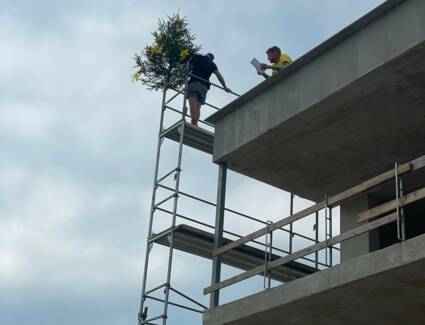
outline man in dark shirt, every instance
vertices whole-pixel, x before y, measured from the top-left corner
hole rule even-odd
[[[227,93],[231,91],[227,86],[215,63],[213,62],[214,58],[213,54],[209,53],[204,55],[195,54],[191,55],[192,75],[195,75],[190,78],[187,91],[187,96],[189,103],[191,119],[191,123],[196,126],[199,120],[200,114],[200,108],[204,103],[205,105],[206,95],[210,87],[209,79],[213,72]]]

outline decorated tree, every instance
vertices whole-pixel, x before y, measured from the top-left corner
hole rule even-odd
[[[159,19],[157,30],[151,34],[154,39],[152,44],[146,46],[140,55],[136,54],[134,58],[137,70],[132,77],[133,81],[139,81],[150,90],[157,90],[167,88],[181,88],[185,81],[186,69],[184,62],[188,56],[197,52],[200,50],[200,46],[194,44],[195,36],[191,34],[185,17],[180,17],[178,13],[172,16],[168,16],[166,20]]]

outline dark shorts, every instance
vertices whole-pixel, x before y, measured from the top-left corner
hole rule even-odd
[[[208,90],[207,86],[204,84],[198,81],[193,81],[188,85],[187,94],[187,98],[193,97],[194,98],[198,100],[201,104],[205,104],[206,97]]]

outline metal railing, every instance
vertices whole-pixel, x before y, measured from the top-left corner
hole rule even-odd
[[[142,285],[142,293],[139,316],[139,325],[146,324],[152,324],[153,321],[162,319],[162,324],[165,325],[168,317],[168,305],[170,305],[199,313],[203,313],[201,310],[170,301],[169,297],[170,291],[179,292],[171,286],[170,282],[174,245],[174,231],[176,227],[177,219],[185,220],[206,228],[215,230],[215,226],[177,213],[177,203],[180,196],[186,197],[208,205],[217,209],[217,204],[199,197],[187,193],[180,190],[180,182],[182,155],[182,150],[184,143],[185,119],[191,116],[187,114],[186,97],[189,76],[208,82],[213,86],[222,90],[227,90],[222,87],[192,74],[188,72],[183,90],[170,88],[163,91],[162,104],[158,140],[150,216],[149,220],[147,246],[146,249],[145,262]],[[171,237],[170,242],[166,282],[150,290],[146,290],[150,248],[158,237],[152,232],[155,211],[163,212],[173,217],[170,229],[165,233]],[[179,148],[179,152],[176,167],[159,177],[159,168],[161,147],[164,137],[176,127],[180,127]],[[315,238],[311,238],[302,234],[293,231],[291,223],[290,229],[279,228],[280,231],[289,234],[289,251],[274,246],[270,243],[265,243],[255,240],[251,242],[264,248],[265,253],[275,251],[284,254],[290,254],[292,249],[292,243],[294,239],[301,238],[310,241],[316,242],[318,235],[318,225],[316,224],[316,233]],[[163,303],[163,313],[159,316],[148,318],[148,311],[145,303],[147,299]],[[224,211],[257,223],[263,224],[267,224],[267,222],[229,208],[224,207]],[[164,117],[167,110],[176,114],[181,118],[166,129],[164,125]],[[183,95],[183,105],[181,111],[170,105],[179,95]],[[156,194],[159,187],[172,193],[158,202],[157,201]],[[329,265],[319,261],[318,256],[314,259],[303,257],[304,261],[315,264],[316,268],[319,266],[328,267]],[[161,184],[172,175],[175,182],[174,188]],[[179,295],[198,306],[196,307],[207,308],[195,300],[184,294]],[[223,229],[223,233],[238,239],[244,238],[242,236],[230,231]],[[152,295],[163,287],[165,295],[164,299],[158,298]],[[166,209],[162,206],[173,199],[173,209]],[[205,103],[205,105],[217,111],[218,107],[209,103]],[[167,91],[170,90],[176,92],[167,100]],[[215,127],[211,124],[201,119],[199,122],[210,127]],[[291,214],[293,211],[293,201],[294,197],[291,193]],[[230,91],[232,95],[239,96],[236,92]]]
[[[400,165],[396,163],[395,168],[340,193],[333,196],[325,196],[324,200],[290,216],[251,233],[244,237],[216,249],[213,253],[214,256],[219,256],[227,252],[262,236],[271,236],[273,231],[304,218],[314,213],[316,214],[316,221],[320,210],[329,211],[330,214],[332,209],[353,196],[363,193],[388,181],[394,181],[395,187],[395,199],[391,201],[378,206],[363,212],[358,215],[358,222],[363,224],[353,229],[333,237],[326,236],[325,240],[320,242],[316,239],[317,243],[297,251],[293,253],[274,260],[266,259],[264,264],[220,282],[214,283],[211,286],[204,289],[204,294],[217,294],[219,290],[260,274],[264,272],[265,276],[275,268],[313,253],[317,253],[321,250],[330,248],[334,245],[355,237],[393,222],[397,222],[397,239],[401,241],[406,240],[405,229],[405,217],[403,207],[417,201],[425,198],[425,187],[407,194],[403,193],[402,175],[418,170],[425,167],[425,156],[423,156],[404,164]],[[329,218],[327,212],[325,212],[325,219]]]

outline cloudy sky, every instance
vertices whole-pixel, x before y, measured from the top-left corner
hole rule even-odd
[[[216,53],[216,62],[230,87],[241,94],[261,81],[248,62],[253,56],[265,61],[264,49],[277,44],[296,59],[382,2],[382,0],[328,0],[200,1],[132,0],[50,1],[0,0],[0,324],[97,324],[108,325],[136,323],[152,185],[154,161],[161,95],[130,81],[133,63],[131,57],[150,41],[158,19],[178,11],[188,18],[192,30],[204,50]],[[227,205],[265,220],[283,218],[288,212],[288,194],[230,172]],[[186,149],[183,161],[182,189],[213,201],[215,197],[217,170],[208,155]],[[179,290],[192,295],[206,305],[209,299],[200,293],[210,282],[211,262],[176,252],[172,282]],[[154,246],[148,287],[164,282],[167,249]],[[183,200],[179,212],[212,224],[215,211]],[[223,291],[223,302],[261,289],[262,278]],[[198,315],[171,309],[171,324],[199,324],[201,319]],[[226,228],[244,233],[260,227],[230,216],[226,220]],[[161,170],[165,171],[175,164],[175,148],[166,143]],[[220,107],[233,98],[212,90],[208,100]],[[163,215],[155,226],[156,231],[169,225],[170,219]],[[296,210],[309,203],[297,198]],[[234,274],[235,270],[224,268],[224,275]],[[300,225],[299,231],[308,231],[310,225]]]

